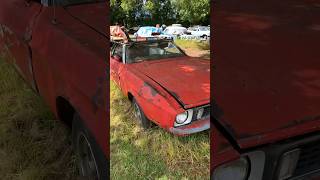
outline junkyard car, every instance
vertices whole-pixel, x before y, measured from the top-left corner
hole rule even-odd
[[[154,37],[156,35],[160,35],[162,33],[162,29],[160,28],[149,26],[143,26],[145,27],[140,27],[138,31],[135,34],[134,32],[134,36],[139,37]]]
[[[179,36],[185,34],[189,33],[188,32],[186,28],[185,27],[177,26],[170,26],[166,27],[166,28],[163,33],[164,35],[175,36]]]
[[[223,180],[227,179],[238,180],[315,180],[320,179],[320,118],[319,114],[320,100],[320,18],[319,1],[295,1],[287,0],[279,1],[275,0],[259,1],[244,0],[240,3],[232,0],[224,0],[217,3],[218,8],[214,10],[215,18],[211,20],[214,28],[214,71],[213,75],[214,97],[211,141],[212,180]]]
[[[210,27],[204,26],[196,26],[188,28],[188,33],[189,31],[192,35],[204,38],[205,39],[210,38]]]
[[[8,55],[8,59],[17,69],[25,79],[45,100],[56,116],[72,128],[72,143],[77,156],[80,173],[84,177],[92,179],[108,179],[109,142],[108,129],[107,88],[107,72],[106,49],[108,43],[106,31],[107,19],[106,1],[88,0],[78,0],[70,1],[56,0],[53,7],[52,1],[42,0],[0,0],[0,49],[3,53]]]
[[[209,121],[210,113],[210,80],[209,76],[210,70],[210,66],[209,61],[186,56],[183,51],[179,48],[170,40],[164,40],[150,39],[147,41],[131,41],[127,43],[114,43],[110,56],[110,69],[111,77],[118,85],[126,96],[132,101],[136,116],[143,128],[149,128],[154,123],[171,132],[178,135],[186,135],[206,130],[210,125]]]

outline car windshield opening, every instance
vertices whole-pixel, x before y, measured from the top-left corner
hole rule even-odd
[[[126,62],[129,63],[135,63],[143,61],[148,61],[172,58],[185,56],[185,55],[174,43],[170,42],[162,41],[164,42],[156,42],[138,43],[134,43],[126,47]]]

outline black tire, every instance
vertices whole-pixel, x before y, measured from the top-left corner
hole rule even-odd
[[[132,102],[135,115],[139,122],[140,126],[144,128],[144,129],[148,129],[152,127],[152,123],[150,121],[145,115],[143,111],[135,99],[134,97],[132,101]]]
[[[79,115],[75,114],[73,119],[72,130],[72,143],[74,151],[76,155],[76,160],[79,171],[80,176],[85,179],[94,180],[104,180],[109,179],[109,165],[108,161],[100,147],[87,129],[84,125]]]

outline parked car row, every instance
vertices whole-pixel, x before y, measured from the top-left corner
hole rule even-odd
[[[170,39],[174,39],[182,37],[185,39],[200,39],[198,38],[209,39],[210,37],[210,27],[208,26],[193,26],[188,28],[188,29],[184,27],[180,24],[171,24],[173,25],[167,27],[163,25],[162,27],[158,27],[148,26],[140,27],[134,34],[135,37],[152,37],[157,36],[164,37]]]

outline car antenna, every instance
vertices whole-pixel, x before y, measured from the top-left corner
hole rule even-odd
[[[55,0],[52,0],[53,6],[53,15],[52,24],[56,25],[57,24],[56,13],[56,5]]]

